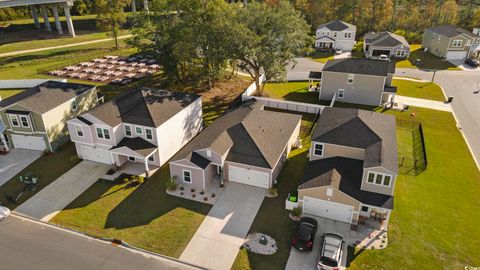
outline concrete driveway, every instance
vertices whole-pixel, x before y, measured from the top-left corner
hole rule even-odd
[[[13,149],[6,155],[0,155],[0,187],[7,182],[25,168],[37,159],[42,155],[42,151],[38,151],[19,149]]]
[[[100,177],[104,176],[110,167],[109,165],[88,161],[83,161],[77,165],[32,197],[15,209],[15,212],[43,221],[47,222],[63,209],[87,189],[97,181]]]
[[[203,222],[181,255],[179,259],[184,261],[210,269],[231,269],[231,268],[240,248],[261,205],[266,194],[265,189],[230,182],[223,193],[212,208]]]
[[[317,260],[320,250],[320,246],[323,233],[335,233],[344,237],[344,239],[348,244],[350,241],[350,224],[319,217],[314,217],[318,222],[318,230],[314,242],[313,250],[310,252],[300,252],[294,248],[291,249],[288,261],[286,266],[286,270],[317,270],[316,266]],[[347,260],[347,244],[345,244],[343,254],[343,258],[340,269],[345,269],[346,264]]]

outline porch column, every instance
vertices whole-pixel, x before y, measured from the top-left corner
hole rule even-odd
[[[131,8],[133,13],[136,13],[136,0],[132,0],[131,3]]]
[[[36,6],[32,5],[31,7],[30,5],[31,12],[34,22],[34,26],[36,29],[40,29],[40,25],[38,15],[36,8]]]
[[[146,13],[147,11],[147,15],[149,12],[149,8],[148,3],[149,5],[148,0],[144,0],[144,9]]]
[[[48,16],[47,10],[45,6],[43,5],[41,5],[41,10],[44,21],[45,27],[48,32],[51,32],[51,28]]]
[[[145,164],[145,169],[148,176],[149,167],[148,164],[148,157],[150,156],[148,156],[144,158]]]
[[[68,2],[64,2],[63,4],[65,17],[66,19],[68,30],[69,34],[73,37],[76,37],[75,32],[71,17],[70,11],[70,7],[68,4]]]
[[[7,152],[10,150],[8,145],[6,141],[3,133],[0,133],[0,139],[3,144],[4,145]]]
[[[56,28],[59,34],[63,34],[63,32],[61,24],[59,17],[57,6],[53,6],[52,8],[52,12],[54,16]]]

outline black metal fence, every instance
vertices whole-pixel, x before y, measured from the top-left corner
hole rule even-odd
[[[403,119],[397,119],[397,128],[401,129],[404,132],[408,133],[411,140],[410,146],[404,145],[412,149],[400,149],[399,154],[399,166],[400,174],[407,175],[417,175],[424,171],[427,167],[428,163],[425,143],[422,125],[419,121]]]

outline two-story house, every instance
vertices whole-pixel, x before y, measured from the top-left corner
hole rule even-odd
[[[268,189],[273,186],[282,168],[293,145],[297,142],[300,130],[301,120],[300,115],[264,110],[263,103],[250,100],[245,102],[237,108],[227,113],[211,124],[173,157],[169,163],[171,177],[175,179],[178,184],[199,189],[207,189],[216,179],[234,182]]]
[[[195,136],[202,128],[202,106],[201,97],[195,94],[191,94],[144,88],[131,90],[112,100],[101,105],[78,117],[68,121],[68,128],[70,132],[70,138],[75,144],[78,156],[82,159],[121,167],[133,163],[133,165],[143,164],[144,171],[143,175],[148,177],[154,172]]]
[[[395,116],[355,109],[337,108],[325,108],[318,119],[316,127],[312,135],[312,143],[309,152],[309,161],[298,189],[298,197],[304,213],[355,224],[372,216],[379,219],[387,220],[393,207],[395,182],[398,174],[398,167],[395,123]]]
[[[3,149],[7,151],[14,148],[44,151],[44,150],[53,151],[69,139],[66,121],[94,107],[98,104],[97,91],[95,86],[54,81],[47,81],[35,87],[27,89],[20,93],[0,101],[0,144]]]
[[[461,28],[447,24],[428,28],[424,32],[422,42],[422,47],[427,48],[430,53],[438,57],[448,60],[463,60],[467,58],[471,49],[472,45],[480,43],[480,36],[478,36],[473,33]]]
[[[393,76],[395,72],[395,63],[391,61],[361,58],[346,58],[342,59],[336,59],[327,61],[322,70],[321,86],[319,92],[319,99],[324,100],[332,100],[335,96],[335,100],[350,103],[377,106],[392,102],[394,98],[397,88],[391,85]]]
[[[402,36],[390,32],[384,31],[386,32],[370,32],[364,35],[364,41],[363,48],[366,58],[377,58],[381,55],[385,55],[392,58],[407,58],[410,54],[410,46],[406,39]]]
[[[319,25],[316,30],[316,35],[315,48],[318,50],[335,50],[339,49],[343,51],[351,51],[355,44],[356,26],[339,20],[335,20],[324,24]]]

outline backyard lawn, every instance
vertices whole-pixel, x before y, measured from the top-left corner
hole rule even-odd
[[[87,233],[94,236],[120,239],[138,247],[176,258],[179,257],[210,209],[210,205],[200,203],[167,195],[165,183],[169,177],[169,168],[167,163],[146,182],[139,186],[130,186],[126,184],[118,184],[98,182],[91,187],[50,221],[50,222]]]
[[[15,95],[23,91],[22,89],[0,89],[0,100],[2,100],[14,95]]]
[[[438,84],[434,83],[426,82],[418,82],[410,80],[398,79],[394,79],[391,85],[397,86],[397,95],[412,97],[417,98],[433,100],[438,101],[445,101],[446,99],[441,88]]]
[[[396,68],[417,68],[413,63],[416,59],[420,59],[424,62],[422,66],[419,67],[422,69],[449,70],[462,70],[450,62],[441,59],[428,52],[424,52],[421,48],[421,44],[411,44],[411,52],[409,58],[404,60],[399,60],[396,64]]]
[[[265,96],[277,99],[282,99],[292,101],[319,104],[318,93],[308,91],[309,82],[286,82],[284,83],[269,83],[265,84],[264,88],[264,92]]]
[[[43,156],[32,163],[6,183],[0,187],[0,200],[3,205],[13,210],[18,206],[40,191],[42,189],[75,166],[78,162],[77,161],[73,162],[69,160],[72,156],[76,156],[76,152],[74,144],[70,142],[68,142],[49,155]],[[16,197],[23,189],[24,185],[18,181],[20,175],[23,175],[28,172],[30,172],[37,176],[39,180],[37,186],[37,190],[33,192],[26,191],[19,200],[19,204],[13,204],[7,200],[7,196],[11,196]]]
[[[480,265],[479,247],[480,237],[480,214],[478,210],[478,199],[480,195],[480,174],[458,129],[451,113],[412,107],[408,112],[386,112],[396,115],[398,119],[411,119],[410,113],[415,112],[415,120],[422,122],[427,152],[428,168],[417,176],[409,175],[400,175],[397,179],[395,190],[395,209],[392,213],[389,225],[389,246],[384,250],[374,250],[358,251],[350,256],[354,260],[349,263],[350,269],[416,269],[420,265],[425,269],[462,269],[466,266]],[[290,241],[294,227],[293,222],[289,221],[284,205],[287,192],[294,192],[306,162],[307,145],[304,149],[293,151],[280,176],[279,187],[279,198],[265,200],[250,231],[257,231],[271,235],[278,241],[279,250],[275,255],[269,256],[253,255],[242,249],[237,258],[233,269],[284,269],[290,250]],[[399,156],[411,154],[410,149],[405,149],[410,138],[399,138]],[[399,136],[410,133],[398,132]],[[276,220],[273,227],[272,220]]]
[[[321,63],[325,63],[329,60],[333,60],[334,58],[334,53],[322,52],[314,52],[309,58],[317,62]]]

